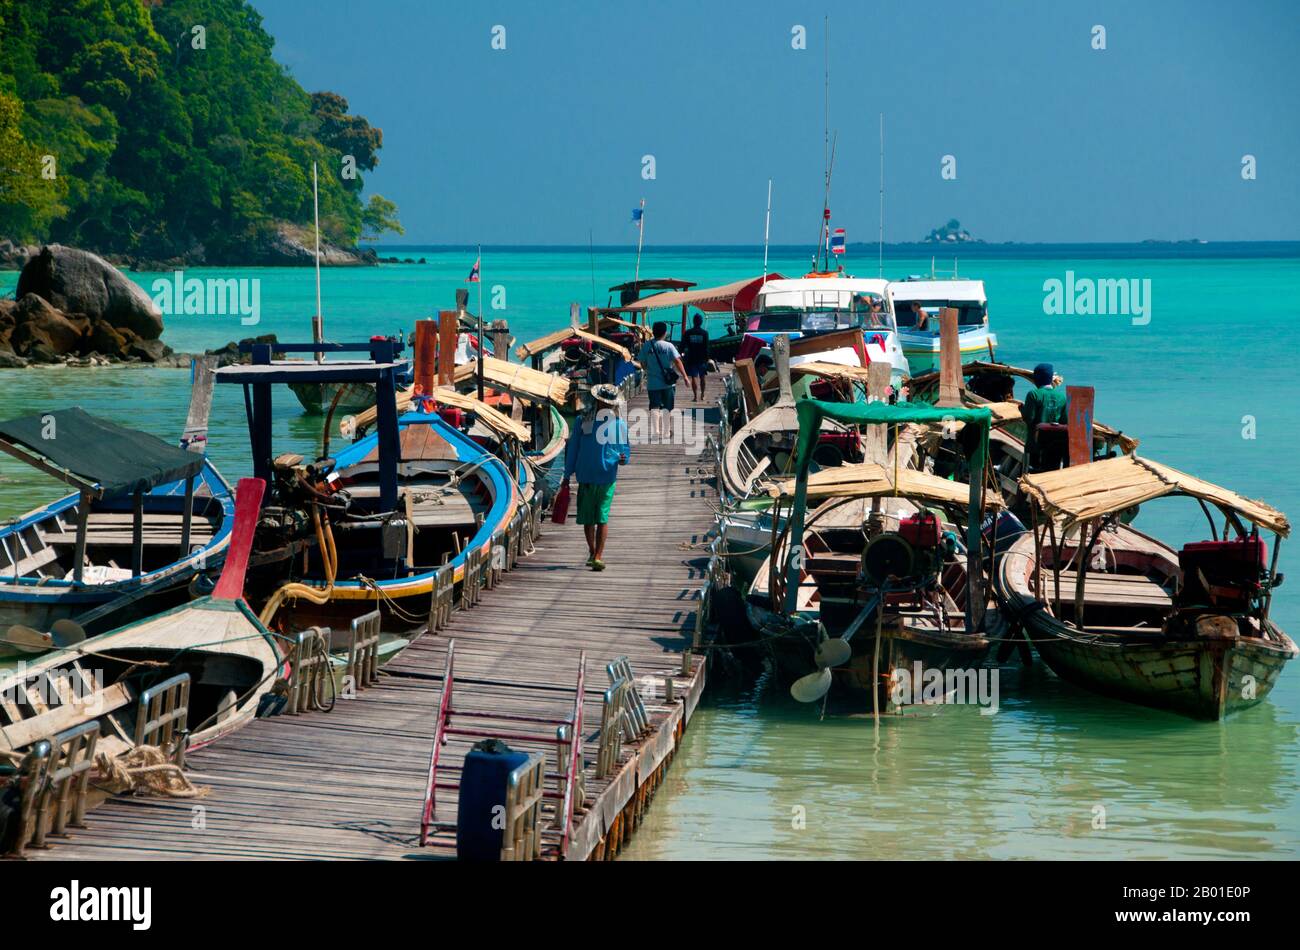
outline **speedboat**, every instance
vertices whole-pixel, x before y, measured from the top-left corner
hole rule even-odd
[[[914,376],[938,368],[940,341],[939,311],[950,308],[958,312],[957,328],[961,362],[982,359],[994,362],[997,338],[989,328],[986,296],[983,281],[966,279],[927,279],[909,278],[903,281],[889,282],[887,291],[910,373]],[[912,305],[920,306],[924,317],[919,319]]]
[[[842,331],[861,330],[865,352],[861,355],[848,345],[818,355],[818,360],[862,366],[866,363],[883,362],[891,366],[891,383],[898,385],[910,372],[900,341],[898,327],[886,293],[888,282],[881,279],[854,278],[837,273],[810,273],[802,278],[769,280],[758,291],[755,309],[746,320],[746,334],[769,346],[777,334],[785,334],[794,340]],[[739,357],[749,356],[742,341]]]

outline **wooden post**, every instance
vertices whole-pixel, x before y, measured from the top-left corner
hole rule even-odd
[[[432,391],[439,374],[438,352],[440,321],[427,319],[415,321],[415,343],[414,360],[415,364],[414,381],[423,393],[427,394]]]
[[[143,572],[143,491],[137,491],[133,497],[132,561],[132,577],[140,577]]]
[[[681,326],[681,340],[684,340],[688,325],[688,315],[689,305],[683,303],[682,307]]]
[[[79,500],[77,529],[74,553],[74,582],[81,583],[84,579],[84,568],[88,521],[92,499],[89,492],[81,490]]]
[[[493,321],[491,332],[493,354],[494,358],[508,362],[510,361],[510,345],[512,340],[507,322],[499,319]]]
[[[940,369],[939,396],[935,404],[939,407],[956,407],[961,405],[960,396],[962,378],[958,332],[958,310],[954,308],[942,308],[939,315],[940,325]]]
[[[597,308],[593,307],[589,307],[587,311],[588,317],[588,324],[587,331],[595,336],[599,336],[599,312]]]
[[[181,560],[188,557],[189,553],[192,525],[194,501],[194,485],[195,475],[186,480],[185,488],[180,555]]]
[[[866,425],[863,443],[864,461],[885,465],[888,459],[888,447],[887,426],[883,424]],[[868,364],[867,395],[867,402],[886,401],[892,367],[887,363],[878,361]]]
[[[734,371],[740,383],[748,414],[751,418],[758,413],[761,405],[761,395],[760,382],[752,359],[738,359],[734,365]]]
[[[455,364],[455,356],[459,327],[458,311],[439,311],[439,325],[437,373],[437,380],[440,385],[449,385],[454,382]]]
[[[1094,387],[1082,386],[1067,386],[1066,390],[1067,396],[1067,416],[1069,451],[1068,465],[1073,466],[1087,464],[1092,461],[1093,451],[1093,412],[1095,397]]]

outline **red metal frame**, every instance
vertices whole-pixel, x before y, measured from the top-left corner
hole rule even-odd
[[[576,781],[581,760],[586,653],[581,651],[573,711],[570,718],[561,720],[549,718],[458,708],[453,708],[455,639],[449,642],[444,674],[443,688],[438,710],[421,822],[420,845],[425,847],[434,821],[437,789],[459,789],[459,781],[439,780],[440,749],[450,735],[477,738],[493,738],[538,744],[562,745],[560,739],[519,732],[505,732],[483,728],[452,727],[452,715],[473,719],[570,727],[572,731],[569,741],[569,766],[566,774],[546,772],[546,779],[564,779],[563,791],[543,792],[544,797],[560,800],[564,820],[561,833],[560,852],[562,856],[567,853],[572,831]],[[459,767],[443,766],[444,771],[459,771]]]

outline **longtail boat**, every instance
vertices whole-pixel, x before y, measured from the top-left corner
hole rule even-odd
[[[1276,569],[1280,540],[1290,532],[1286,517],[1271,507],[1149,459],[1126,456],[1024,477],[1021,488],[1033,506],[1033,527],[1002,555],[996,576],[1007,621],[1022,627],[1045,662],[1062,678],[1097,693],[1202,719],[1215,720],[1260,702],[1271,690],[1284,664],[1298,655],[1296,644],[1269,618],[1272,591],[1282,580]],[[1190,543],[1177,550],[1121,521],[1134,507],[1164,495],[1195,498],[1209,520],[1209,540]],[[1260,528],[1275,533],[1271,562]],[[1221,532],[1211,509],[1223,519]]]
[[[57,741],[59,736],[92,722],[99,722],[97,752],[113,758],[149,741],[160,711],[177,712],[165,734],[186,748],[198,748],[229,733],[255,716],[262,696],[271,691],[283,663],[277,638],[261,624],[241,593],[264,484],[255,478],[240,480],[232,548],[214,592],[185,605],[46,653],[0,664],[0,760],[15,761],[41,740]],[[154,702],[169,693],[167,703]]]
[[[807,400],[798,402],[799,434],[794,477],[772,488],[773,499],[788,508],[787,528],[775,541],[765,570],[760,570],[746,598],[746,611],[784,678],[794,680],[790,692],[799,701],[819,700],[835,685],[847,697],[869,696],[872,710],[891,710],[894,673],[920,663],[926,670],[974,669],[989,649],[980,516],[986,506],[1001,505],[997,494],[910,469],[871,462],[811,472],[812,448],[824,417],[855,425],[886,425],[933,421],[943,411],[985,433],[972,450],[971,467],[980,472],[991,413],[983,409],[940,410],[927,406],[882,403],[839,404]]]
[[[385,629],[414,629],[427,622],[433,593],[440,577],[461,585],[472,572],[476,579],[497,554],[494,543],[519,512],[521,502],[516,480],[505,463],[433,411],[399,412],[395,380],[407,365],[383,362],[317,363],[272,360],[270,346],[255,346],[252,364],[224,367],[216,372],[216,382],[247,386],[254,474],[272,480],[274,506],[297,509],[296,522],[308,518],[316,541],[286,563],[291,573],[277,577],[275,586],[259,585],[257,597],[265,600],[259,616],[273,629],[298,630],[314,625],[346,630],[352,620],[377,608],[383,613]],[[376,386],[375,431],[336,452],[306,463],[300,455],[275,455],[271,443],[271,404],[273,387],[296,382],[366,382]],[[470,398],[448,391],[448,400]]]
[[[200,450],[188,451],[149,435],[71,408],[36,414],[0,423],[0,450],[76,489],[73,493],[0,526],[0,656],[15,653],[15,645],[4,642],[3,631],[13,623],[47,631],[60,619],[78,619],[87,630],[98,631],[188,600],[187,586],[198,572],[219,567],[229,541],[234,505],[229,486]]]

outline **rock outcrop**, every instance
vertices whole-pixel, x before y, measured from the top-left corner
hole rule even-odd
[[[84,314],[91,322],[106,322],[113,327],[129,329],[142,339],[159,339],[163,330],[162,314],[145,291],[101,257],[90,252],[55,244],[42,247],[38,254],[30,259],[21,272],[15,296],[20,302],[27,294],[35,294],[66,313]]]

